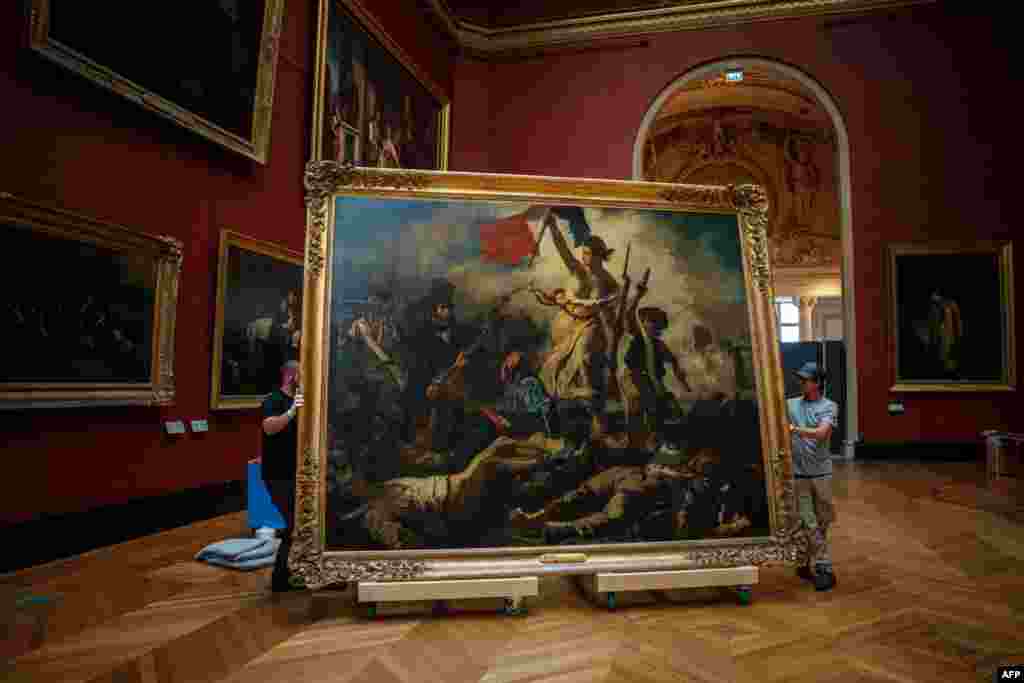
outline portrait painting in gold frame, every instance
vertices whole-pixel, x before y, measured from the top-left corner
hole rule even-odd
[[[888,252],[890,303],[890,363],[894,376],[891,392],[1000,392],[1016,390],[1016,372],[1013,256],[1011,242],[979,241],[970,243],[906,243],[889,245]]]
[[[289,564],[311,589],[343,581],[475,578],[744,566],[797,561],[806,539],[794,505],[792,468],[767,246],[765,193],[759,186],[730,187],[362,168],[317,161],[307,165],[307,234],[301,363],[304,408],[300,411],[295,539]]]

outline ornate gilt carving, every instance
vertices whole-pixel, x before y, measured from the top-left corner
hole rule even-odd
[[[296,473],[296,516],[293,541],[289,557],[289,563],[294,575],[300,578],[309,588],[317,588],[322,585],[321,558],[321,544],[319,540],[319,509],[320,497],[318,493],[320,464],[318,451],[308,445],[304,452],[302,462]]]
[[[730,206],[730,196],[728,187],[693,185],[683,185],[678,187],[660,192],[659,196],[666,201],[681,204],[705,206],[709,208]]]
[[[329,212],[329,200],[334,193],[345,190],[370,191],[405,190],[420,190],[430,186],[430,175],[413,171],[364,168],[332,161],[316,161],[308,164],[305,172],[306,204],[308,214],[307,241],[307,268],[314,277],[320,277],[326,257],[325,237]]]
[[[161,236],[157,238],[163,244],[163,252],[158,262],[159,295],[160,319],[166,321],[160,328],[161,337],[157,359],[158,366],[157,381],[153,387],[153,405],[168,405],[173,403],[175,396],[175,381],[173,348],[175,333],[175,311],[178,295],[178,285],[183,259],[183,242],[170,236]]]
[[[425,173],[407,170],[380,169],[357,167],[349,163],[341,163],[330,161],[309,162],[306,169],[305,182],[308,195],[322,195],[347,189],[362,190],[420,190],[430,186],[430,176]]]
[[[767,230],[769,205],[764,188],[757,185],[729,186],[729,191],[732,204],[739,212],[741,223],[747,242],[748,255],[754,284],[760,292],[770,294],[772,290],[772,278]]]
[[[787,550],[776,543],[751,543],[747,544],[721,547],[706,550],[692,551],[686,554],[687,559],[702,567],[730,567],[750,565],[758,566],[787,560]]]
[[[774,263],[780,266],[790,266],[815,267],[834,266],[841,258],[839,237],[827,236],[802,232],[785,232],[773,236],[771,240]]]

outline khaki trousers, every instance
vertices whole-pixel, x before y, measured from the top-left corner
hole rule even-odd
[[[808,528],[810,533],[810,542],[808,564],[812,567],[819,564],[831,565],[831,557],[828,540],[828,531],[837,518],[833,501],[831,476],[815,478],[796,478],[795,483],[800,517]]]

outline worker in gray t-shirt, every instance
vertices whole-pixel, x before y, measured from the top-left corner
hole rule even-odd
[[[787,412],[789,417],[797,500],[800,514],[810,533],[810,551],[807,565],[798,568],[798,575],[814,583],[817,590],[830,590],[836,583],[828,543],[828,530],[836,518],[832,492],[832,465],[829,444],[832,432],[837,422],[837,404],[821,395],[821,384],[824,378],[816,363],[810,362],[804,364],[796,373],[801,382],[802,396],[787,400]]]

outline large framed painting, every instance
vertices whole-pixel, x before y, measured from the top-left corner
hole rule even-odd
[[[170,2],[146,3],[144,11],[126,15],[122,4],[81,2],[77,0],[29,0],[28,46],[40,55],[226,148],[265,165],[268,157],[275,80],[285,0],[223,0],[219,2],[179,3]]]
[[[301,254],[271,243],[261,241],[224,229],[220,236],[211,391],[211,409],[243,409],[260,407],[264,397],[279,384],[280,370],[285,362],[298,359],[301,336],[303,265]]]
[[[1007,391],[1016,389],[1014,294],[1012,242],[977,242],[968,244],[936,243],[889,245],[891,367],[895,376],[891,391]]]
[[[449,100],[440,87],[410,59],[358,0],[319,0],[314,97],[314,115],[311,158],[369,167],[443,170],[447,168]]]
[[[801,536],[795,512],[766,235],[766,199],[762,189],[364,169],[322,162],[310,164],[302,369],[306,409],[300,411],[296,535],[291,564],[313,588],[338,581],[484,577],[761,564],[795,558]]]
[[[0,277],[4,290],[5,349],[0,358],[0,409],[173,404],[175,395],[174,340],[182,246],[179,241],[96,220],[61,208],[0,193],[0,228],[8,261]],[[59,277],[40,277],[40,268]]]

